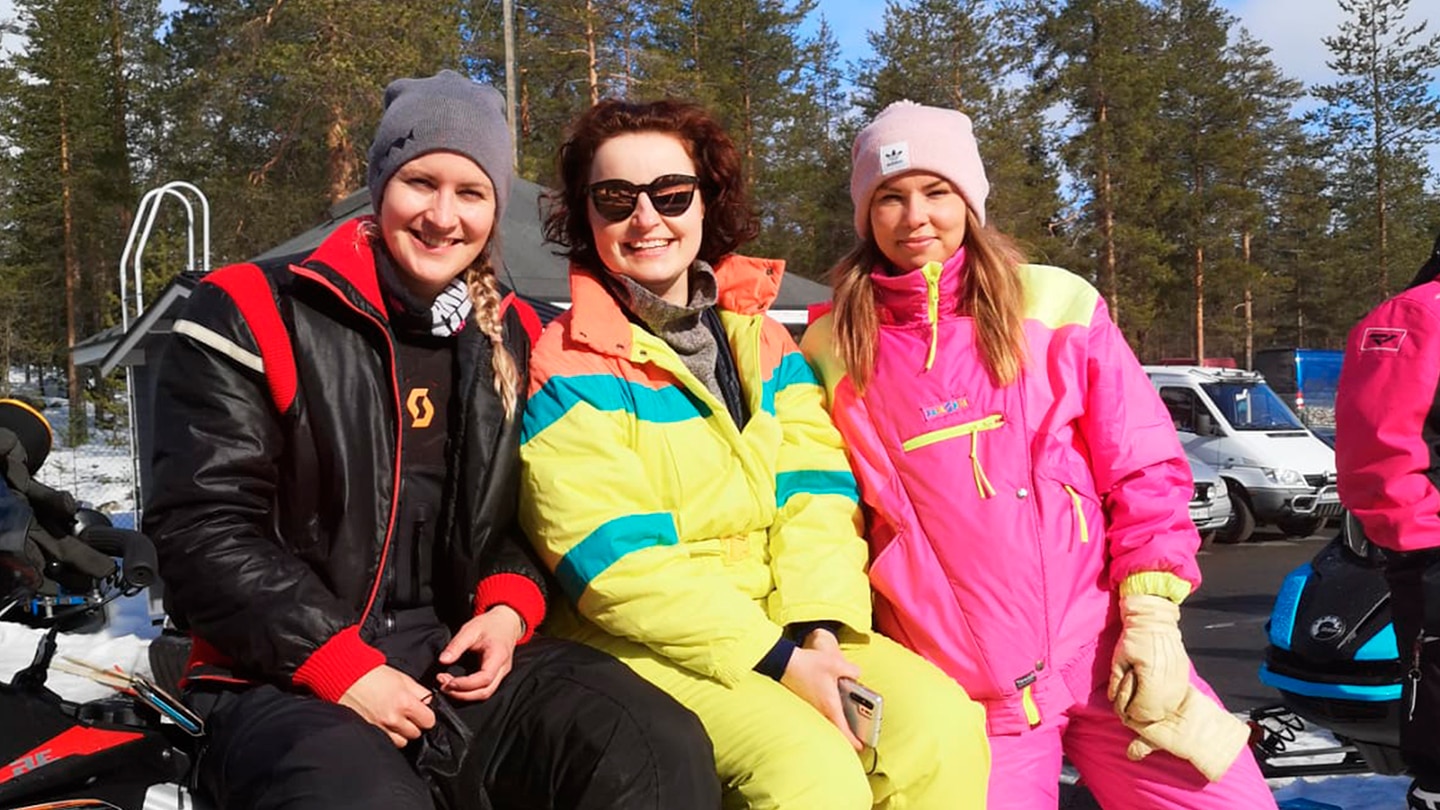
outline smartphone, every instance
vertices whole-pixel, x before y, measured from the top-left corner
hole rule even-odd
[[[843,678],[839,680],[840,695],[845,716],[851,731],[865,746],[874,749],[878,743],[883,711],[883,699],[880,694],[848,678]]]

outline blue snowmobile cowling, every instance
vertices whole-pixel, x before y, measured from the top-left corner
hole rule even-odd
[[[1398,754],[1402,676],[1385,577],[1383,551],[1366,541],[1357,521],[1347,514],[1341,532],[1308,563],[1292,571],[1281,584],[1267,627],[1269,642],[1258,679],[1279,691],[1285,707],[1309,723],[1330,730],[1342,744],[1353,745],[1368,766],[1377,773],[1399,773],[1403,768]]]

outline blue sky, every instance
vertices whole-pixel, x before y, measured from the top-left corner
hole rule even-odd
[[[1272,49],[1271,58],[1287,76],[1302,81],[1307,86],[1334,81],[1337,76],[1324,64],[1330,55],[1321,38],[1337,33],[1344,16],[1336,0],[1219,0],[1219,4],[1235,16],[1251,35]],[[866,34],[869,30],[882,30],[885,3],[848,0],[818,0],[817,8],[830,23],[846,62],[853,62],[871,53]],[[1424,8],[1435,8],[1433,0],[1417,0],[1411,3],[1408,23],[1412,25],[1428,18]],[[1430,149],[1430,164],[1434,173],[1440,177],[1440,143]],[[1426,35],[1433,34],[1440,26],[1440,13],[1430,13]],[[1307,98],[1298,105],[1301,111],[1315,106],[1316,101]],[[1440,74],[1432,86],[1440,90]]]
[[[1320,38],[1336,31],[1343,16],[1335,0],[1221,0],[1220,5],[1230,11],[1257,38],[1273,49],[1272,57],[1288,74],[1309,84],[1328,80],[1332,75],[1324,63],[1329,54]],[[881,2],[858,3],[851,0],[818,0],[818,11],[824,15],[834,30],[846,60],[854,60],[869,54],[867,31],[881,29],[885,4]],[[1412,22],[1421,19],[1415,8],[1412,3]]]

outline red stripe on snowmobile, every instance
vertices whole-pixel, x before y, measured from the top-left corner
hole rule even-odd
[[[144,733],[116,731],[80,726],[72,727],[43,743],[0,769],[0,784],[67,757],[89,755],[144,738]]]

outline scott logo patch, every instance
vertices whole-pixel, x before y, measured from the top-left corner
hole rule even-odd
[[[942,402],[922,407],[922,416],[928,422],[955,413],[968,406],[968,400],[963,397],[952,398]]]
[[[1361,351],[1371,351],[1398,352],[1407,334],[1406,329],[1370,327],[1366,329],[1361,341]]]
[[[407,409],[412,419],[412,428],[421,429],[429,427],[434,416],[434,407],[428,396],[428,388],[415,388],[410,391],[406,404]]]
[[[908,146],[908,140],[882,145],[879,153],[880,159],[880,169],[882,176],[905,170],[909,168],[911,164]]]

